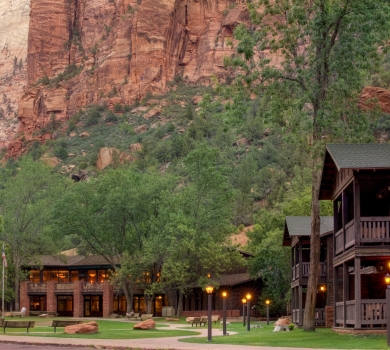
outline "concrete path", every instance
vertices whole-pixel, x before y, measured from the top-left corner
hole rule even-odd
[[[294,348],[282,347],[254,346],[233,345],[206,343],[208,344],[195,344],[179,342],[179,339],[198,337],[207,337],[207,328],[194,328],[195,331],[202,333],[197,335],[163,338],[129,339],[93,339],[38,337],[36,336],[13,336],[5,334],[0,334],[0,350],[7,350],[7,343],[20,344],[18,345],[29,344],[34,345],[35,350],[40,347],[43,348],[47,345],[56,346],[68,346],[68,349],[83,347],[93,348],[122,349],[130,349],[128,348],[155,350],[240,350],[244,349],[253,350],[294,350]],[[184,324],[169,324],[169,327],[163,328],[176,329],[183,329]],[[213,337],[222,336],[222,330],[213,329]],[[227,330],[231,335],[236,333]],[[305,348],[295,348],[296,350]]]

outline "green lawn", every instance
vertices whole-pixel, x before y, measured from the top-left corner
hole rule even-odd
[[[51,322],[52,319],[38,319],[35,317],[27,317],[22,320],[31,320],[36,321],[35,328],[31,328],[28,335],[25,329],[19,329],[6,328],[6,335],[16,335],[21,336],[25,335],[34,336],[55,337],[62,338],[82,338],[105,339],[129,339],[152,338],[173,337],[180,336],[195,335],[199,334],[198,332],[186,330],[168,330],[163,328],[168,326],[166,323],[162,324],[155,324],[158,329],[150,330],[133,330],[133,326],[137,322],[129,322],[105,320],[99,320],[95,321],[99,324],[99,332],[95,334],[81,334],[69,335],[64,333],[64,328],[57,328],[57,333],[54,333],[54,329],[48,326]],[[8,320],[13,320],[10,318],[5,318]],[[12,319],[18,321],[19,318]],[[84,320],[86,323],[88,320]]]
[[[213,336],[213,342],[217,344],[251,345],[254,346],[292,347],[301,348],[318,348],[341,349],[389,349],[386,345],[386,335],[361,336],[349,335],[342,335],[332,332],[331,329],[320,328],[313,332],[304,332],[300,329],[296,329],[291,332],[273,332],[273,325],[268,326],[262,323],[263,328],[252,328],[248,333],[241,323],[232,323],[227,326],[227,332],[239,332],[235,335],[223,336]],[[179,341],[193,343],[207,343],[207,338],[202,337],[200,338],[187,338]],[[222,334],[221,327],[223,326],[213,324],[213,335]],[[251,323],[254,325],[260,323]]]

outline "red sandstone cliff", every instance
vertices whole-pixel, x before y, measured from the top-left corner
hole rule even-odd
[[[240,1],[214,0],[162,0],[158,2],[150,0],[31,0],[30,26],[28,35],[27,78],[28,87],[25,91],[19,104],[20,131],[24,132],[27,140],[31,140],[33,131],[44,127],[53,115],[60,120],[65,120],[82,106],[108,100],[131,103],[140,98],[148,91],[158,93],[166,91],[168,82],[178,75],[182,77],[189,83],[201,82],[209,84],[212,74],[224,78],[223,58],[231,54],[233,50],[227,45],[227,39],[232,37],[232,31],[237,24],[249,21],[249,15],[245,4]],[[67,70],[70,65],[76,65],[74,76],[69,79],[61,80],[58,75]],[[23,146],[19,140],[10,145],[11,154],[23,152]],[[36,84],[44,78],[53,80],[50,85]]]

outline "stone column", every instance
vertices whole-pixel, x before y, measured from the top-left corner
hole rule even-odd
[[[334,324],[334,306],[325,306],[325,327],[328,328],[332,328]]]
[[[83,297],[81,293],[81,281],[74,281],[73,284],[74,288],[73,293],[73,317],[82,317],[84,316],[83,309],[84,309],[83,304]]]
[[[20,283],[20,303],[21,307],[25,307],[26,309],[26,316],[29,316],[30,308],[30,299],[27,293],[27,286],[29,282],[25,281]]]
[[[103,317],[107,318],[108,317],[113,313],[113,286],[108,282],[110,281],[104,281],[103,284]]]

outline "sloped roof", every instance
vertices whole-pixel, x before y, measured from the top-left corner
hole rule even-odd
[[[338,169],[369,169],[390,168],[390,144],[377,144],[372,143],[368,144],[328,144],[326,148]]]
[[[287,216],[285,220],[285,224],[283,241],[283,245],[290,245],[292,236],[311,236],[311,216]],[[333,232],[333,220],[334,220],[332,216],[320,216],[320,235],[322,236],[329,233]]]
[[[83,257],[80,259],[69,265],[72,266],[109,266],[110,264],[103,256],[99,255],[89,255],[91,256]]]
[[[80,260],[84,258],[84,256],[72,256],[58,255],[54,256],[50,255],[42,255],[44,256],[40,256],[37,260],[32,261],[30,265],[57,266],[55,267],[65,266],[63,267],[68,266],[75,263]]]
[[[225,275],[221,275],[218,282],[220,286],[231,286],[253,280],[254,279],[250,277],[249,273],[245,272],[247,273],[229,274]]]

